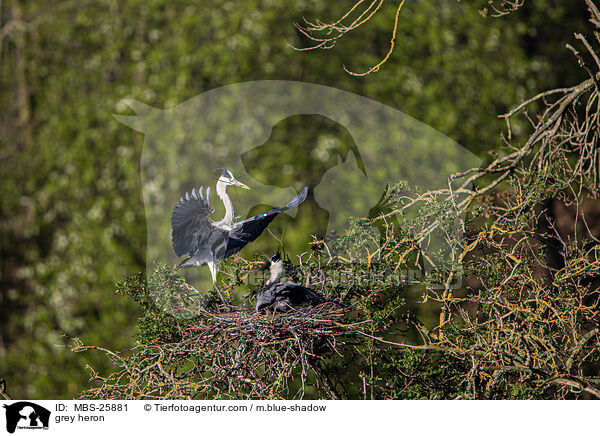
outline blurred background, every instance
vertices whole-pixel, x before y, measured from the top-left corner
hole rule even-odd
[[[111,114],[128,112],[119,102],[129,97],[158,108],[169,108],[216,87],[244,81],[270,79],[296,80],[336,87],[374,99],[402,111],[436,129],[484,159],[500,145],[503,121],[496,117],[528,97],[548,89],[576,84],[586,76],[563,45],[573,40],[573,32],[586,30],[587,15],[581,3],[553,0],[530,2],[514,14],[495,20],[478,14],[485,1],[425,0],[407,2],[401,14],[395,51],[379,72],[362,78],[347,75],[341,66],[360,72],[377,63],[388,50],[396,5],[390,4],[371,22],[341,39],[332,50],[299,52],[287,46],[306,47],[310,43],[292,26],[303,18],[333,21],[354,2],[270,0],[198,1],[161,0],[27,1],[3,0],[0,5],[0,375],[6,379],[12,398],[71,398],[87,386],[86,363],[103,372],[109,364],[101,353],[73,353],[64,347],[63,335],[80,337],[86,343],[120,350],[134,345],[132,334],[139,311],[131,301],[114,295],[115,282],[146,267],[147,232],[139,167],[144,136],[120,123]],[[296,116],[278,127],[269,146],[285,141],[294,159],[292,170],[274,173],[280,163],[248,153],[245,157],[255,179],[274,185],[287,185],[289,180],[311,180],[335,164],[339,152],[352,146],[346,131],[318,116]],[[300,241],[305,235],[286,235]]]

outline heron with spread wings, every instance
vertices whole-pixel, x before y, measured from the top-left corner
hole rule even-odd
[[[208,265],[211,273],[213,284],[223,302],[224,300],[217,285],[217,261],[228,257],[238,252],[245,246],[259,237],[265,229],[279,213],[298,206],[306,199],[308,188],[306,187],[284,207],[274,208],[265,213],[240,221],[236,222],[232,202],[226,192],[227,186],[237,186],[247,190],[251,188],[235,179],[229,170],[224,168],[216,184],[216,191],[225,208],[225,214],[223,219],[215,222],[208,218],[215,210],[210,204],[210,188],[206,187],[206,195],[202,186],[196,193],[195,188],[179,200],[174,209],[171,217],[172,233],[172,245],[177,256],[189,255],[176,268],[181,268]]]

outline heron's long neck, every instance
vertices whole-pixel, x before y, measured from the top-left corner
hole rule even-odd
[[[217,195],[220,197],[224,204],[225,210],[225,215],[221,223],[228,225],[233,225],[234,212],[232,202],[228,195],[227,196],[226,189],[227,185],[219,181],[216,186]]]
[[[283,274],[283,263],[282,261],[278,261],[271,264],[270,269],[270,275],[269,279],[266,283],[267,287],[268,286],[274,283],[278,282]]]

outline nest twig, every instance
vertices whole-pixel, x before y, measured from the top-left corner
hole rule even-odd
[[[93,372],[93,378],[102,382],[100,387],[90,389],[82,394],[83,398],[173,399],[178,398],[281,398],[281,392],[287,391],[290,398],[304,398],[307,378],[313,376],[329,398],[336,398],[335,390],[320,369],[320,361],[326,353],[334,352],[344,344],[343,336],[352,336],[358,324],[344,322],[344,318],[351,309],[328,303],[312,307],[291,308],[285,313],[274,312],[258,313],[251,309],[235,307],[226,312],[214,312],[200,308],[200,315],[189,324],[179,342],[157,345],[140,345],[125,353],[111,353],[112,359],[121,369],[106,379]],[[79,342],[73,350],[79,351],[102,348],[85,346]]]

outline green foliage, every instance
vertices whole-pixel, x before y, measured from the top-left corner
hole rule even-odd
[[[146,227],[139,175],[142,137],[118,123],[111,115],[126,110],[117,103],[128,96],[158,107],[170,107],[215,87],[246,80],[271,79],[299,80],[338,87],[389,104],[433,126],[474,151],[481,153],[497,142],[497,132],[503,125],[496,115],[522,99],[544,89],[573,84],[581,72],[563,48],[566,36],[581,28],[581,9],[559,2],[530,3],[517,14],[498,21],[484,20],[475,9],[450,1],[417,2],[403,11],[397,49],[385,68],[361,81],[343,73],[343,63],[358,69],[379,59],[389,40],[390,11],[385,11],[362,32],[346,39],[331,51],[300,53],[290,50],[286,43],[306,44],[291,25],[304,17],[338,17],[347,5],[319,0],[308,2],[247,0],[211,2],[94,0],[85,4],[71,0],[56,2],[7,0],[0,5],[1,24],[17,18],[24,22],[3,37],[0,55],[0,108],[0,298],[1,312],[0,371],[14,397],[41,398],[71,398],[87,383],[82,368],[89,363],[99,371],[108,371],[111,365],[95,353],[72,354],[59,346],[63,334],[114,349],[127,349],[139,310],[131,300],[112,296],[111,288],[118,277],[129,276],[145,266]],[[118,290],[137,301],[144,311],[135,337],[144,343],[176,341],[183,321],[162,309],[166,306],[185,311],[189,296],[164,294],[160,304],[148,297],[164,284],[165,289],[181,289],[182,283],[164,267],[160,267],[156,283],[145,284],[140,276],[120,282]],[[289,142],[294,179],[315,179],[346,138],[336,127],[315,126],[314,117],[290,121],[289,132],[277,140]],[[279,155],[270,160],[248,155],[256,175],[269,182],[286,183],[272,168],[279,168]],[[307,243],[309,223],[319,211],[313,207],[290,240],[301,248]],[[297,156],[314,156],[325,149],[322,160],[301,159]],[[257,250],[273,247],[266,242],[257,241]],[[514,131],[517,137],[527,124],[521,122]]]
[[[255,313],[253,309],[212,305],[213,300],[195,301],[190,307],[196,307],[199,316],[185,318],[180,301],[189,295],[190,286],[169,267],[157,264],[147,286],[141,273],[120,283],[118,293],[131,297],[144,308],[144,315],[138,322],[137,336],[140,347],[127,354],[119,354],[117,370],[81,395],[85,398],[354,398],[448,398],[460,395],[461,360],[438,352],[424,352],[389,345],[407,337],[411,320],[407,315],[403,281],[389,280],[395,273],[379,260],[399,246],[384,239],[371,237],[380,255],[370,264],[352,262],[363,259],[365,233],[374,237],[373,229],[365,220],[353,220],[344,233],[316,244],[299,266],[287,262],[286,276],[296,281],[310,283],[317,292],[339,301],[341,305],[297,309],[290,313]],[[231,261],[225,263],[226,276],[238,279],[264,269],[264,261],[256,259],[242,263]],[[350,259],[329,258],[327,244],[343,246]],[[165,385],[162,381],[165,373],[183,374]],[[86,348],[81,344],[76,344],[76,352]],[[127,383],[131,377],[136,377],[136,383]]]
[[[177,319],[172,315],[158,306],[146,282],[145,272],[142,271],[136,275],[127,278],[117,283],[117,289],[116,294],[130,297],[143,308],[143,315],[139,318],[135,336],[138,342],[146,344],[162,343],[181,339],[179,331],[180,326]],[[151,286],[157,287],[156,278]]]
[[[428,399],[456,399],[462,392],[464,387],[462,377],[469,362],[440,352],[426,352],[408,349],[396,355],[389,356],[384,359],[383,370],[383,378],[386,382],[386,388],[389,392],[389,399],[409,399],[413,400]],[[397,374],[400,369],[401,374]]]

